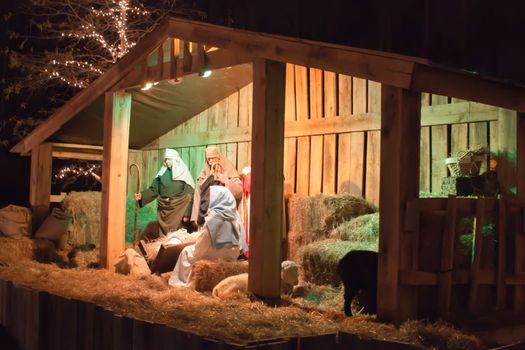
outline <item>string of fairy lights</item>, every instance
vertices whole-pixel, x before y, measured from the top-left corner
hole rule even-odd
[[[118,40],[113,44],[109,42],[104,35],[97,31],[97,27],[91,23],[81,25],[78,32],[62,32],[60,36],[84,40],[94,40],[104,50],[108,52],[113,63],[126,54],[136,43],[128,39],[128,15],[143,16],[148,16],[149,12],[142,8],[136,6],[132,6],[128,0],[113,0],[109,7],[101,10],[91,7],[90,12],[96,18],[102,18],[114,28],[114,32],[118,34]],[[86,80],[78,79],[73,79],[61,73],[61,68],[68,67],[72,67],[79,68],[97,75],[101,75],[103,71],[91,63],[86,61],[68,60],[61,61],[54,59],[51,63],[52,68],[45,70],[50,79],[58,79],[67,85],[79,88],[85,88],[90,82]]]
[[[65,166],[59,169],[55,175],[54,174],[55,181],[59,182],[71,178],[78,178],[83,176],[87,177],[91,176],[100,181],[101,165],[99,164],[87,163],[87,162],[83,164],[74,164]]]

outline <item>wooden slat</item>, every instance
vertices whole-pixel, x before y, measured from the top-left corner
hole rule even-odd
[[[375,112],[380,113],[381,111],[381,84],[373,81],[368,81],[367,84],[368,89],[367,98],[367,112],[371,113]]]
[[[310,159],[309,188],[309,192],[308,192],[310,196],[316,195],[321,193],[322,189],[322,182],[323,160],[323,136],[312,136],[310,140]],[[299,172],[298,176],[303,176],[303,174]]]
[[[337,88],[336,73],[324,71],[324,117],[337,116]]]
[[[227,98],[227,125],[228,129],[233,129],[238,127],[239,121],[239,92],[236,92]],[[226,156],[229,161],[236,167],[237,167],[237,143],[227,143],[226,150]],[[241,170],[243,169],[237,168]]]
[[[451,149],[450,153],[452,157],[458,156],[458,152],[462,151],[466,151],[468,149],[469,125],[466,123],[462,123],[460,124],[455,124],[451,125]]]
[[[117,258],[125,250],[125,225],[128,152],[130,116],[131,112],[131,95],[124,93],[106,93],[104,120],[104,153],[102,173],[101,231],[100,250],[100,262],[103,267],[113,270]]]
[[[433,193],[437,193],[441,192],[442,179],[447,176],[447,171],[445,161],[448,155],[447,146],[447,126],[433,126],[431,129],[431,190]]]
[[[352,115],[352,103],[353,99],[352,86],[352,77],[346,75],[338,74],[338,115]]]
[[[353,109],[351,114],[361,114],[367,112],[367,82],[365,79],[353,78],[352,83],[352,97],[353,95],[352,104]]]
[[[338,156],[337,179],[337,193],[349,193],[352,188],[350,181],[350,144],[351,134],[347,133],[338,135]]]
[[[324,144],[323,147],[323,179],[322,194],[334,194],[336,191],[336,141],[337,140],[336,135],[325,135],[323,139]]]
[[[506,238],[506,224],[507,214],[506,201],[504,198],[500,198],[499,202],[498,217],[497,229],[498,239],[498,256],[497,279],[496,293],[497,301],[497,307],[500,309],[504,309],[506,305],[506,287],[505,283],[506,273],[506,261],[507,257],[506,255],[507,251],[506,247],[507,243]]]
[[[189,169],[191,174],[194,179],[198,179],[197,178],[204,166],[205,162],[205,146],[201,146],[199,147],[193,147],[189,148],[189,152],[190,164]]]
[[[309,112],[308,89],[308,72],[306,67],[295,65],[295,84],[296,106],[296,120],[305,120],[309,118]]]
[[[253,122],[252,174],[250,216],[250,259],[248,279],[248,288],[251,293],[264,299],[280,299],[281,241],[282,234],[283,184],[284,115],[286,68],[284,63],[262,60],[255,60],[253,66],[254,115]]]
[[[419,93],[411,92],[382,84],[381,97],[382,122],[380,159],[382,168],[380,178],[380,208],[388,208],[380,214],[379,258],[378,263],[378,319],[397,322],[415,316],[415,308],[417,301],[414,290],[400,286],[399,279],[399,271],[404,269],[411,270],[411,248],[407,243],[412,243],[405,239],[404,225],[406,202],[418,198],[419,172],[419,162],[421,97]]]
[[[498,117],[496,134],[497,142],[497,148],[491,144],[491,151],[493,155],[498,162],[497,173],[500,186],[500,192],[507,195],[511,195],[512,189],[516,184],[517,180],[515,167],[509,159],[513,158],[513,153],[517,150],[516,145],[517,141],[516,122],[516,112],[499,108],[497,112]]]
[[[372,131],[368,132],[367,139],[366,168],[365,191],[365,196],[367,200],[375,204],[379,203],[379,193],[380,171],[380,154],[381,148],[380,131]]]
[[[477,123],[470,123],[469,128],[469,138],[470,142],[469,149],[477,149],[481,147],[488,147],[487,130],[488,126],[486,122],[479,122]],[[484,161],[481,167],[480,174],[487,170],[487,161]]]
[[[296,113],[295,90],[295,66],[292,64],[286,64],[286,84],[285,107],[285,120],[289,121],[290,120],[296,120]]]
[[[250,126],[252,117],[252,102],[253,86],[253,82],[244,87],[240,89],[239,98],[239,127]]]
[[[284,152],[283,169],[285,181],[285,194],[291,194],[296,192],[295,188],[296,174],[296,167],[297,145],[297,138],[286,138],[284,142]]]
[[[445,222],[442,241],[441,254],[440,273],[438,277],[439,284],[438,293],[438,311],[440,316],[444,317],[448,315],[450,311],[450,307],[452,292],[452,276],[455,238],[457,211],[456,200],[455,196],[449,196],[447,205]]]
[[[251,149],[250,142],[242,142],[238,143],[238,161],[237,159],[238,168],[241,169],[245,167],[246,166],[250,166],[251,164]]]
[[[304,195],[309,195],[309,187],[310,179],[309,181],[310,171],[310,137],[297,137],[297,169],[296,186],[296,190],[297,194]]]
[[[420,191],[430,192],[431,186],[431,164],[430,141],[430,127],[421,127],[421,137],[420,141],[421,145],[420,150]]]
[[[309,91],[310,103],[310,112],[309,114],[311,118],[320,118],[324,116],[323,107],[323,71],[319,69],[311,68],[309,70],[309,81],[310,87]]]
[[[32,215],[32,226],[35,231],[45,219],[49,213],[49,209],[51,189],[52,161],[52,148],[50,144],[46,144],[44,143],[33,149],[31,153],[31,168],[29,190],[29,203],[31,207]]]
[[[479,278],[482,254],[483,238],[482,230],[485,222],[485,201],[477,199],[476,204],[476,218],[473,239],[472,245],[473,247],[473,254],[470,272],[469,308],[472,313],[478,311],[478,302]]]

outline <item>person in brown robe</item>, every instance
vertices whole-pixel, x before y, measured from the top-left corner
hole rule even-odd
[[[178,154],[176,150],[170,149],[166,149],[164,163],[149,188],[139,193],[135,193],[135,199],[139,202],[140,208],[157,198],[157,214],[159,226],[159,234],[161,237],[166,235],[181,228],[183,224],[189,221],[192,208],[192,201],[195,184],[187,167]]]
[[[242,182],[239,174],[233,165],[220,152],[216,146],[210,146],[205,149],[206,161],[203,169],[199,175],[197,181],[197,185],[195,189],[193,203],[193,208],[191,212],[191,221],[196,225],[199,218],[199,209],[201,202],[201,196],[203,188],[203,185],[222,185],[229,189],[238,204],[239,204],[242,198]],[[210,176],[213,176],[214,180],[210,182]]]

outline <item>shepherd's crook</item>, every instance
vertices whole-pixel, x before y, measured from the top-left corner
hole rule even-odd
[[[133,244],[134,248],[136,246],[137,232],[137,218],[138,214],[139,202],[137,199],[136,202],[134,217],[133,240]],[[136,166],[137,172],[137,189],[136,193],[140,193],[140,170],[137,164],[133,163],[130,166],[129,170],[130,172],[130,176],[132,176],[132,168]]]

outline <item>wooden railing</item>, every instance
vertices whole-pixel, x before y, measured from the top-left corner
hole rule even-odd
[[[481,304],[502,310],[511,307],[515,312],[524,313],[525,269],[525,220],[524,203],[512,198],[458,198],[451,196],[447,198],[420,198],[407,203],[404,239],[412,240],[412,251],[402,253],[410,256],[412,269],[399,272],[402,285],[415,286],[437,286],[437,315],[446,316],[455,308],[462,305],[452,305],[452,296],[456,285],[468,285],[468,291],[462,300],[466,298],[469,311],[475,313],[479,311]],[[485,286],[493,286],[495,293],[487,292],[481,297],[481,289]],[[508,288],[513,288],[513,300],[508,300]]]

